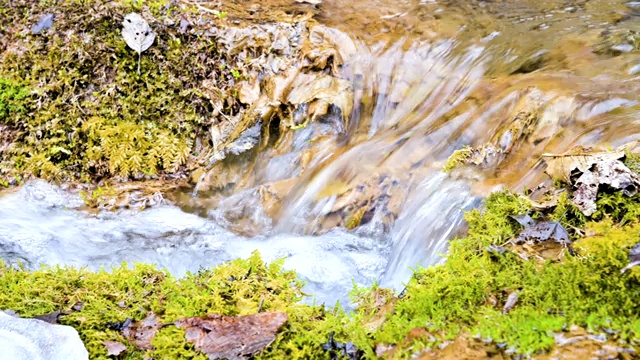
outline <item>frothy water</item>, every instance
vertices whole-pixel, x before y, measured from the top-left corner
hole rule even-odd
[[[96,270],[103,266],[107,267],[135,261],[155,264],[177,276],[238,258],[246,258],[257,249],[267,262],[286,257],[285,268],[297,271],[303,281],[307,281],[305,291],[316,296],[308,300],[333,306],[337,300],[346,305],[348,292],[352,289],[352,280],[361,285],[367,284],[382,272],[386,264],[385,247],[376,240],[357,236],[338,229],[319,237],[292,235],[258,236],[251,239],[239,236],[209,220],[181,211],[178,207],[165,205],[139,212],[133,211],[106,212],[94,215],[75,209],[83,204],[81,198],[42,181],[34,181],[26,184],[16,192],[0,197],[0,258],[14,264],[20,262],[34,270],[41,264],[86,267]]]

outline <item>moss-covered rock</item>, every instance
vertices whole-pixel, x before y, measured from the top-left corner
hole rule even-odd
[[[158,1],[101,1],[97,2],[75,1],[54,2],[20,0],[0,9],[0,126],[8,126],[14,135],[12,147],[0,152],[0,170],[2,174],[31,174],[46,178],[71,179],[113,176],[138,178],[163,172],[175,172],[201,151],[211,145],[210,127],[224,119],[220,113],[235,114],[247,107],[236,100],[234,87],[243,74],[242,66],[251,59],[220,50],[217,36],[201,36],[201,32],[189,31],[198,21],[210,27],[223,20],[216,16],[202,17],[197,10],[178,2]],[[137,74],[137,54],[128,48],[121,35],[121,19],[131,11],[141,12],[158,34],[154,44],[142,56],[141,74]],[[48,13],[54,15],[53,27],[36,34],[32,33],[31,26]]]

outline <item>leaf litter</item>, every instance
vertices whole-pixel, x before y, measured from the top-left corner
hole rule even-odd
[[[133,323],[129,321],[128,325],[122,326],[122,334],[129,338],[134,345],[141,349],[153,350],[151,342],[158,330],[160,330],[163,326],[155,314],[150,313],[146,318],[139,322]],[[124,324],[128,324],[126,320]]]
[[[626,167],[622,160],[625,156],[625,151],[611,151],[599,150],[581,147],[576,147],[563,154],[543,154],[547,167],[546,172],[551,178],[560,180],[573,185],[575,189],[572,200],[575,205],[587,216],[593,215],[597,211],[596,200],[601,185],[606,185],[613,189],[620,190],[627,196],[634,196],[637,192],[640,185],[640,180],[636,174]]]
[[[511,240],[514,250],[516,250],[521,258],[528,260],[531,255],[539,259],[551,259],[560,260],[566,247],[571,244],[568,232],[559,222],[551,221],[534,220],[527,214],[521,215],[509,216],[525,227],[515,239]],[[497,251],[504,249],[492,248],[486,248],[491,253],[501,254],[505,251]]]
[[[153,350],[152,341],[158,331],[165,326],[174,325],[187,331],[185,335],[186,340],[194,344],[197,349],[209,356],[210,359],[226,358],[231,360],[236,359],[243,359],[257,354],[265,348],[275,340],[277,331],[287,322],[288,318],[287,314],[283,312],[265,312],[252,315],[234,317],[217,314],[209,314],[199,317],[188,317],[179,319],[172,324],[163,324],[155,314],[151,313],[144,319],[138,322],[132,322],[130,318],[122,322],[109,324],[109,328],[120,331],[138,348],[144,350]],[[104,344],[110,355],[117,355],[126,350],[121,343],[113,341],[105,341]]]
[[[176,326],[185,330],[187,341],[193,343],[197,349],[208,355],[210,359],[226,358],[230,360],[241,359],[258,354],[276,339],[276,333],[288,320],[287,314],[283,312],[265,312],[252,315],[234,317],[215,314],[210,314],[199,317],[192,317],[180,319],[175,322]]]

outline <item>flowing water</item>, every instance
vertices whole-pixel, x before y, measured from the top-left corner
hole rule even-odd
[[[517,190],[545,181],[540,154],[563,152],[577,145],[617,147],[640,139],[639,93],[640,81],[640,6],[620,1],[559,2],[515,2],[359,1],[343,7],[340,2],[325,1],[315,17],[328,27],[344,62],[338,72],[353,88],[353,107],[346,124],[337,110],[300,130],[291,131],[270,148],[229,158],[220,164],[220,187],[192,198],[190,188],[172,195],[176,205],[162,205],[140,212],[129,210],[91,214],[81,211],[82,199],[77,195],[40,181],[31,182],[14,191],[0,194],[0,258],[34,267],[41,263],[86,266],[94,269],[127,261],[154,262],[177,276],[259,251],[267,262],[285,257],[285,267],[296,270],[307,283],[306,291],[327,304],[345,300],[353,281],[364,286],[377,278],[384,285],[401,290],[415,266],[430,266],[442,260],[449,240],[464,231],[463,211],[480,205],[482,197],[501,186]],[[440,171],[449,154],[465,145],[494,149],[477,166],[446,174]]]

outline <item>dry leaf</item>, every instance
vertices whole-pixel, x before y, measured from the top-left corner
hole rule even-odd
[[[531,242],[533,243],[552,240],[558,243],[565,244],[571,243],[567,232],[560,223],[549,221],[534,221],[528,215],[523,216],[528,219],[525,226],[524,220],[517,220],[525,227],[516,239],[516,243]]]
[[[123,23],[122,35],[129,47],[138,53],[138,74],[140,74],[140,67],[141,53],[148,49],[153,44],[156,35],[142,16],[136,13],[130,13],[125,16]]]
[[[155,314],[150,313],[146,318],[139,322],[134,323],[127,326],[123,326],[122,333],[132,341],[138,348],[152,350],[153,348],[151,341],[157,332],[162,326]]]
[[[196,348],[208,355],[210,359],[226,358],[230,360],[241,359],[258,353],[270,344],[276,337],[276,332],[288,319],[287,314],[282,312],[266,312],[253,315],[234,317],[215,314],[210,314],[200,317],[193,317],[181,319],[175,322],[176,326],[185,329],[187,340],[195,344]]]
[[[623,158],[626,154],[622,151],[615,151],[611,152],[605,151],[595,151],[581,147],[576,147],[563,154],[542,154],[548,167],[545,171],[551,178],[565,181],[567,183],[571,183],[571,177],[589,170],[594,164],[598,163],[614,161]]]
[[[548,166],[546,171],[552,178],[561,179],[574,185],[576,189],[573,195],[572,201],[586,216],[590,216],[597,210],[596,199],[600,185],[607,185],[614,189],[621,190],[626,196],[632,196],[636,194],[640,183],[638,176],[625,166],[621,160],[626,154],[622,151],[591,151],[585,148],[577,147],[562,155],[543,155],[550,158],[546,160]]]
[[[35,319],[41,320],[51,324],[58,324],[58,319],[61,314],[61,311],[55,311],[53,312],[33,317]]]
[[[31,31],[33,35],[38,34],[45,30],[50,29],[53,25],[54,15],[50,13],[41,17],[36,24],[33,25]]]
[[[517,301],[519,293],[519,291],[515,291],[510,294],[509,295],[507,299],[503,308],[503,314],[508,314],[515,305]]]
[[[126,351],[126,346],[119,342],[106,340],[102,344],[107,348],[108,354],[108,356],[117,356],[123,352]]]

